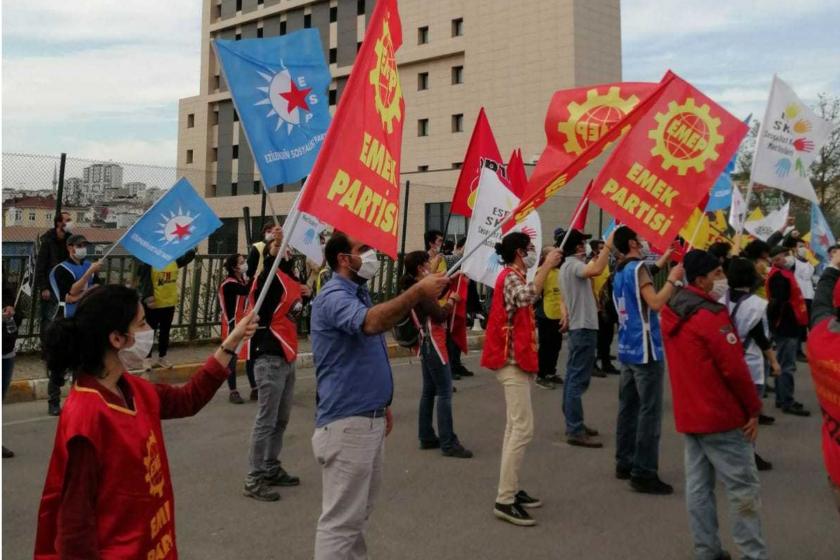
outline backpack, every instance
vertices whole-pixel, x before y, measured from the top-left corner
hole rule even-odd
[[[420,325],[413,308],[409,313],[392,328],[392,334],[398,345],[404,348],[414,348],[419,344],[420,338]]]

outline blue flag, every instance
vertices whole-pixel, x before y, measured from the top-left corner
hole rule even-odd
[[[213,41],[227,83],[231,91],[233,101],[266,188],[298,181],[309,174],[325,137],[331,118],[329,111],[328,90],[331,76],[323,55],[319,32],[315,29],[305,29],[283,36],[269,38]]]
[[[811,239],[810,244],[812,252],[822,261],[825,262],[829,259],[828,248],[835,244],[836,240],[826,220],[819,207],[816,203],[812,203],[811,208]]]
[[[612,232],[616,227],[616,221],[614,217],[613,217],[606,227],[602,234],[601,239],[606,240]]]
[[[727,165],[711,189],[709,200],[705,209],[706,212],[712,212],[725,209],[729,209],[731,205],[733,185],[731,175],[735,168],[737,157],[737,152]]]
[[[222,225],[222,223],[205,201],[198,195],[187,179],[182,178],[163,195],[124,235],[120,242],[130,253],[142,261],[156,268],[162,268],[194,247]]]

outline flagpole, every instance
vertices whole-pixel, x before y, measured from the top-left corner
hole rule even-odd
[[[560,249],[564,246],[566,241],[570,235],[572,229],[571,225],[575,224],[577,221],[584,208],[588,208],[587,203],[589,200],[589,194],[585,194],[582,199],[579,203],[573,216],[571,222],[570,226],[567,230],[560,244]]]
[[[696,226],[693,232],[688,244],[690,248],[694,248],[695,244],[694,242],[698,233],[703,222],[706,218],[705,212],[703,212],[700,217]]]
[[[746,195],[744,199],[744,220],[742,220],[734,240],[736,249],[740,250],[741,241],[747,216],[749,215],[749,206],[751,198],[753,192],[754,182],[753,178],[759,153],[759,149],[766,123],[769,119],[768,112],[770,109],[770,102],[773,94],[776,78],[776,74],[774,74],[770,92],[763,120],[759,123],[750,171],[750,175]]]

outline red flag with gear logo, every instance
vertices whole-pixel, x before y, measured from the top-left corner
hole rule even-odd
[[[378,0],[368,23],[367,30],[323,145],[301,195],[299,209],[375,248],[396,259],[399,209],[399,174],[405,106],[397,68],[396,53],[402,43],[401,24],[396,0]]]
[[[737,149],[748,128],[741,120],[733,116],[683,79],[674,76],[657,100],[645,113],[616,148],[594,181],[591,192],[591,200],[648,240],[652,246],[660,250],[667,249],[687,220],[705,197]]]

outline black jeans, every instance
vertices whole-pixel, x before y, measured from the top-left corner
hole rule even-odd
[[[539,368],[538,377],[545,378],[556,374],[556,368],[562,344],[562,334],[560,330],[560,321],[541,317],[537,317],[538,339],[538,364]]]
[[[158,331],[158,356],[165,357],[167,353],[169,345],[171,327],[174,317],[175,307],[167,307],[154,309],[146,308],[146,321],[153,329]],[[151,349],[147,357],[151,357],[152,353]]]
[[[611,364],[610,354],[615,328],[615,324],[612,319],[607,313],[599,312],[598,317],[598,329],[597,356],[600,361],[602,366],[606,366],[607,364]]]
[[[450,368],[452,372],[459,373],[464,367],[461,361],[461,354],[462,352],[460,348],[455,342],[451,332],[447,331],[446,345],[450,361]]]

